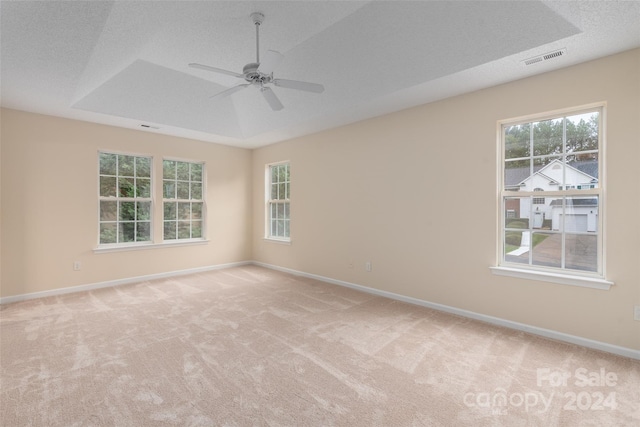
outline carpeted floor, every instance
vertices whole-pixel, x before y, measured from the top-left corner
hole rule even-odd
[[[640,362],[502,328],[357,291],[254,266],[246,266],[211,272],[3,305],[0,310],[1,426],[464,426],[640,426]]]

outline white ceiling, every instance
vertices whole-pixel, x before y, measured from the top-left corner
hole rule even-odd
[[[302,135],[609,55],[640,46],[640,1],[234,1],[0,1],[0,64],[1,102],[4,107],[250,148]],[[248,15],[257,11],[266,15],[260,30],[261,55],[270,48],[286,55],[274,72],[274,77],[322,83],[326,92],[317,94],[277,87],[273,89],[286,108],[274,112],[256,90],[249,88],[222,99],[209,97],[240,82],[236,78],[187,67],[191,61],[241,73],[243,65],[255,61],[255,28]],[[565,48],[565,56],[526,67],[522,60]]]

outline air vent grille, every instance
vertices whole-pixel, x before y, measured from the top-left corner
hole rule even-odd
[[[554,51],[541,55],[527,59],[521,62],[526,66],[529,66],[538,63],[542,62],[556,58],[566,55],[566,49],[565,48]]]

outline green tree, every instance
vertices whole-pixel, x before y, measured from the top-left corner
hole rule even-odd
[[[533,156],[546,156],[561,155],[563,150],[563,120],[545,120],[533,124]],[[553,158],[549,157],[543,160],[543,164],[547,164],[553,160]]]
[[[566,125],[567,153],[572,153],[591,150],[598,150],[598,135],[599,131],[598,127],[599,123],[597,114],[593,114],[587,122],[582,116],[579,120],[572,120],[572,117],[567,118]]]
[[[530,156],[530,123],[525,124],[510,126],[505,129],[505,158],[510,159],[526,157]]]

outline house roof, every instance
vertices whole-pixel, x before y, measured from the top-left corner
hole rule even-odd
[[[591,160],[592,161],[570,162],[569,165],[592,177],[596,180],[598,179],[598,162]]]
[[[521,167],[519,168],[510,168],[505,170],[505,187],[516,187],[530,177],[530,167]],[[568,163],[568,165],[591,177],[594,180],[598,181],[598,162],[595,160],[589,160],[587,161],[573,161]],[[534,167],[534,174],[544,168],[549,165],[539,165]]]

